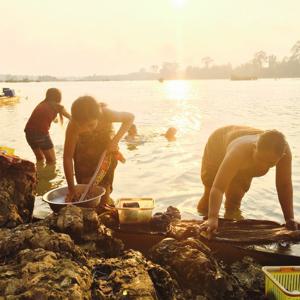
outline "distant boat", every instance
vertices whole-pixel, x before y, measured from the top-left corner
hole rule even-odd
[[[11,97],[1,96],[0,94],[0,103],[9,102],[15,102],[19,100],[20,98],[19,96],[15,96]]]
[[[257,80],[257,77],[255,76],[244,76],[234,75],[232,74],[230,78],[230,80],[234,81],[247,80]]]
[[[163,78],[159,78],[158,80],[161,84],[162,82],[163,84],[164,80]]]
[[[3,88],[3,94],[0,95],[0,103],[10,103],[18,101],[20,97],[15,95],[15,91],[13,89],[7,88]]]

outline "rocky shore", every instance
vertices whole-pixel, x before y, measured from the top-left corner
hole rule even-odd
[[[36,179],[35,168],[32,163],[22,160],[10,160],[6,157],[0,155],[0,299],[159,299],[163,300],[186,299],[202,300],[207,299],[263,299],[264,289],[264,280],[260,265],[248,256],[229,264],[215,256],[213,252],[200,238],[198,223],[181,221],[179,211],[171,207],[165,214],[155,215],[153,228],[164,228],[166,235],[145,254],[133,249],[127,249],[125,240],[116,239],[114,227],[106,227],[111,223],[91,209],[68,206],[42,220],[32,222],[32,214]]]

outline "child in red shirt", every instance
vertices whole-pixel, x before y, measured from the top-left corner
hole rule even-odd
[[[59,113],[61,123],[63,119],[63,116],[70,119],[70,114],[66,111],[62,105],[60,105],[61,99],[61,93],[58,89],[54,88],[49,88],[46,93],[46,98],[36,106],[29,119],[26,125],[24,130],[26,135],[26,139],[29,145],[32,149],[36,157],[37,162],[46,160],[47,164],[55,163],[56,159],[55,155],[54,146],[50,137],[49,132],[50,127],[52,123],[56,118]]]

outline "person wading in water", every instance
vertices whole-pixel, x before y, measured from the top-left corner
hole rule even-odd
[[[197,206],[199,212],[205,215],[209,218],[203,223],[202,228],[207,230],[209,235],[217,230],[218,226],[218,216],[224,193],[226,197],[225,206],[226,211],[240,210],[241,201],[245,194],[249,189],[253,177],[259,177],[265,175],[271,167],[276,167],[276,186],[278,197],[282,210],[285,219],[286,225],[289,229],[297,229],[298,223],[294,220],[293,201],[293,190],[291,176],[291,165],[292,157],[290,148],[283,134],[276,130],[269,130],[265,131],[245,126],[227,126],[218,129],[210,136],[206,145],[202,159],[201,178],[204,185],[204,193]]]

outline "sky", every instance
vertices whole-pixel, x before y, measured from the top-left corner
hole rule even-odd
[[[250,60],[257,51],[263,50],[270,54],[274,54],[280,59],[290,54],[290,49],[300,38],[300,0],[294,0],[94,0],[0,0],[0,34],[1,38],[0,57],[0,74],[13,74],[71,76],[123,74],[138,71],[142,68],[149,70],[152,65],[160,65],[164,62],[177,62],[182,68],[188,65],[201,66],[203,57],[208,56],[214,59],[214,64],[223,64],[232,63],[233,67]]]

